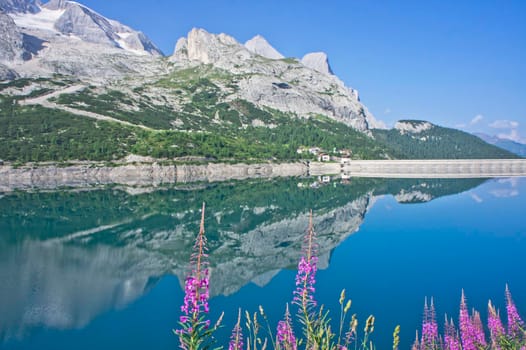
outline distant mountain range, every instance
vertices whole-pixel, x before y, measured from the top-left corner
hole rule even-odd
[[[386,126],[377,120],[360,101],[358,91],[345,85],[332,71],[327,55],[322,52],[307,53],[302,59],[286,58],[259,35],[242,44],[227,34],[212,34],[202,29],[194,29],[178,40],[173,54],[166,56],[144,34],[73,1],[53,0],[43,4],[38,0],[0,0],[0,82],[0,158],[9,161],[112,160],[133,154],[163,158],[199,157],[210,160],[260,160],[264,159],[291,160],[306,156],[295,152],[301,147],[318,147],[333,154],[342,149],[351,150],[354,158],[404,158],[417,156],[427,158],[516,157],[484,142],[467,142],[470,136],[462,132],[442,129],[439,137],[459,146],[424,152],[437,139],[405,136],[402,148],[399,130],[382,131]]]
[[[492,136],[482,133],[474,133],[474,135],[480,138],[486,142],[506,150],[515,154],[522,157],[526,157],[526,144],[521,143],[507,139],[496,136]]]

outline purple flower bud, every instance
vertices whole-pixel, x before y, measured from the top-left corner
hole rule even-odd
[[[314,298],[315,287],[314,286],[316,282],[315,277],[317,270],[317,264],[315,236],[312,221],[312,211],[310,215],[308,231],[303,246],[303,255],[300,259],[298,265],[298,269],[295,281],[296,281],[296,289],[293,293],[294,297],[292,302],[300,307],[300,312],[304,312],[316,306],[316,301]]]
[[[291,325],[291,321],[289,309],[287,303],[285,315],[283,320],[279,321],[277,328],[276,341],[279,349],[290,350],[296,350],[297,346],[296,339]]]
[[[490,331],[490,335],[492,344],[492,347],[496,350],[501,350],[500,344],[499,342],[500,338],[504,336],[505,334],[504,328],[501,321],[499,313],[492,304],[490,300],[488,303],[488,327]]]
[[[421,346],[426,349],[429,348],[434,348],[438,341],[438,327],[436,321],[436,317],[433,299],[431,299],[431,303],[430,307],[428,307],[426,298],[424,308],[424,317],[422,327],[422,331]]]
[[[461,346],[459,337],[458,332],[455,327],[452,318],[449,323],[446,316],[445,327],[444,341],[445,349],[443,350],[460,350]]]
[[[176,333],[179,337],[181,349],[188,349],[191,342],[190,338],[195,336],[194,330],[199,331],[203,325],[204,329],[208,329],[210,325],[210,320],[203,320],[201,313],[209,313],[209,273],[207,257],[206,250],[206,238],[204,234],[204,212],[205,206],[203,202],[200,230],[194,245],[194,251],[191,255],[190,261],[191,271],[186,278],[184,289],[185,293],[181,310],[183,314],[180,318],[180,322],[184,324],[184,328],[176,330]]]
[[[508,285],[506,285],[505,296],[506,294],[506,307],[507,313],[508,331],[508,335],[514,338],[519,339],[523,336],[524,323],[519,315],[516,307],[513,301],[511,294],[509,290]]]

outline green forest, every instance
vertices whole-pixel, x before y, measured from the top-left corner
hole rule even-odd
[[[32,162],[102,161],[112,162],[133,154],[161,159],[165,161],[178,161],[192,157],[209,161],[247,162],[262,161],[294,161],[302,159],[315,159],[315,155],[306,152],[298,154],[297,149],[304,147],[317,147],[336,156],[341,149],[351,150],[353,159],[404,159],[519,158],[516,155],[486,143],[477,137],[458,130],[435,126],[419,133],[401,133],[397,130],[373,130],[368,135],[323,115],[312,115],[306,118],[268,108],[260,108],[245,100],[224,100],[225,87],[217,85],[226,77],[213,70],[202,77],[192,70],[182,70],[172,77],[159,80],[155,84],[169,87],[174,95],[186,98],[187,102],[182,109],[177,111],[152,102],[148,94],[142,95],[140,87],[134,89],[139,95],[130,96],[118,90],[99,91],[96,87],[90,86],[74,94],[62,94],[49,100],[53,103],[104,115],[133,124],[127,125],[111,121],[102,121],[74,114],[59,108],[46,108],[40,105],[23,105],[21,100],[38,96],[75,83],[63,77],[52,79],[21,79],[0,85],[0,159],[17,164]],[[33,84],[40,86],[27,94],[13,95],[5,92],[12,88],[21,91]],[[221,84],[237,89],[231,77]]]

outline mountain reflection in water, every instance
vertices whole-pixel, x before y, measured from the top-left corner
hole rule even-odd
[[[254,180],[209,184],[140,189],[115,187],[84,190],[43,191],[6,193],[0,196],[0,279],[3,285],[0,289],[0,339],[23,338],[39,327],[62,329],[82,328],[97,316],[109,310],[121,308],[138,299],[164,275],[173,274],[183,281],[189,256],[198,227],[200,202],[207,202],[206,227],[210,250],[212,296],[232,294],[250,282],[265,286],[281,269],[294,269],[301,253],[300,248],[307,225],[309,209],[313,209],[315,229],[318,237],[321,270],[328,266],[332,250],[360,227],[366,214],[378,196],[390,194],[398,201],[410,203],[428,201],[441,196],[458,193],[479,185],[486,180],[476,179],[405,180],[401,179],[356,179],[324,183],[315,179]]]

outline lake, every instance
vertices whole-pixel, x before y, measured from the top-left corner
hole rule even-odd
[[[362,328],[368,314],[376,316],[373,338],[379,349],[391,348],[393,327],[401,325],[401,349],[408,349],[420,324],[425,296],[434,297],[440,328],[445,313],[457,319],[461,289],[465,290],[469,306],[477,308],[485,319],[488,298],[503,311],[505,283],[509,285],[522,316],[526,317],[526,179],[382,179],[288,178],[177,185],[153,188],[137,188],[114,186],[100,188],[21,191],[0,193],[0,349],[175,349],[179,344],[171,329],[176,328],[183,296],[182,285],[194,239],[198,231],[201,202],[207,202],[205,223],[210,251],[211,281],[211,320],[225,310],[224,327],[218,336],[226,342],[236,318],[238,307],[255,313],[262,304],[274,328],[283,314],[286,303],[291,301],[297,262],[301,254],[301,244],[308,225],[308,211],[312,209],[319,247],[316,299],[330,309],[334,319],[338,318],[340,290],[344,289],[353,302],[350,313],[357,313]]]

